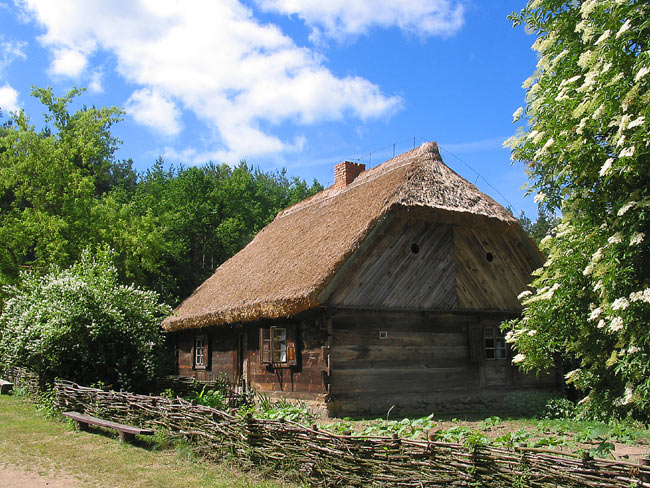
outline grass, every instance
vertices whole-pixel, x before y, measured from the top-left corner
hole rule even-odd
[[[135,444],[120,444],[112,433],[98,430],[91,433],[75,432],[70,422],[47,419],[37,411],[32,403],[23,397],[0,395],[0,464],[12,464],[34,473],[54,475],[62,472],[78,481],[75,486],[95,486],[115,488],[162,487],[190,486],[198,488],[209,487],[261,487],[276,488],[296,485],[283,481],[265,481],[259,473],[249,471],[242,473],[234,463],[208,463],[196,458],[188,447],[168,442],[162,435],[151,438],[138,438]]]

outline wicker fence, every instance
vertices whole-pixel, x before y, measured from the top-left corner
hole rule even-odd
[[[195,405],[180,398],[172,399],[88,388],[66,381],[57,381],[55,386],[58,405],[63,410],[75,410],[109,419],[167,431],[190,439],[198,450],[216,456],[229,454],[256,464],[300,473],[304,480],[315,486],[385,486],[408,487],[447,487],[452,486],[519,487],[650,487],[650,468],[629,463],[598,459],[584,459],[535,448],[521,448],[514,450],[490,446],[446,443],[390,437],[365,437],[338,435],[309,428],[291,421],[258,419],[248,416],[242,417],[201,405]]]
[[[15,367],[11,367],[0,372],[2,377],[12,382],[17,387],[26,388],[28,392],[35,394],[39,392],[39,377],[35,374],[23,368]]]

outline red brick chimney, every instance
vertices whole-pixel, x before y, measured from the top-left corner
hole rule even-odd
[[[356,163],[347,161],[344,161],[334,166],[335,179],[334,182],[334,187],[339,188],[345,187],[354,181],[360,173],[361,174],[365,169],[365,164]]]

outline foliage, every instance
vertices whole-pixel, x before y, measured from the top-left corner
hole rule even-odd
[[[538,219],[533,223],[530,218],[528,218],[522,210],[518,220],[522,227],[535,242],[539,246],[541,242],[546,236],[551,235],[554,228],[560,223],[560,219],[554,215],[541,208],[538,213]]]
[[[567,398],[552,398],[546,405],[542,418],[547,419],[570,419],[576,417],[578,410],[576,404]]]
[[[128,167],[115,163],[114,156],[118,142],[110,133],[110,127],[121,119],[121,111],[116,108],[84,108],[70,114],[68,108],[73,99],[81,94],[82,90],[74,89],[62,98],[53,97],[51,89],[34,88],[32,93],[47,109],[44,118],[46,127],[38,132],[23,111],[13,114],[9,120],[0,127],[0,283],[16,282],[20,267],[47,268],[52,263],[67,267],[75,261],[84,247],[96,242],[97,198],[116,186],[115,176],[118,166],[124,174]]]
[[[115,250],[114,263],[122,280],[157,292],[167,304],[174,305],[187,296],[223,262],[248,243],[252,237],[282,209],[323,189],[315,180],[310,186],[303,179],[287,177],[286,171],[264,172],[243,162],[233,167],[223,164],[208,163],[200,167],[167,166],[160,158],[146,173],[135,174],[132,160],[117,161],[115,155],[120,143],[109,131],[122,118],[122,111],[115,107],[70,109],[84,91],[75,88],[62,97],[55,97],[51,89],[34,88],[32,93],[45,107],[45,127],[38,131],[24,111],[13,114],[0,128],[0,285],[18,283],[20,269],[31,269],[34,273],[45,274],[55,266],[68,267],[78,260],[84,248],[106,245]]]
[[[24,366],[38,375],[43,382],[52,382],[57,376],[84,384],[101,381],[116,388],[139,390],[156,377],[162,341],[159,325],[162,318],[170,313],[170,308],[159,303],[155,293],[119,283],[115,266],[111,262],[113,252],[103,249],[94,256],[88,251],[83,251],[80,262],[65,270],[55,270],[42,277],[24,271],[20,286],[7,287],[6,292],[10,297],[0,318],[0,328],[3,332],[0,342],[0,357],[4,366]]]
[[[515,119],[526,117],[529,125],[510,140],[513,158],[524,163],[531,181],[530,192],[537,192],[536,200],[548,211],[559,209],[563,217],[553,234],[540,243],[549,260],[534,273],[533,290],[522,293],[523,317],[508,324],[510,341],[518,352],[513,360],[525,370],[549,368],[558,363],[567,370],[566,381],[586,395],[581,407],[605,415],[633,415],[643,418],[650,417],[650,277],[648,237],[650,218],[650,91],[650,3],[633,0],[590,0],[584,1],[532,0],[520,13],[510,16],[516,25],[522,23],[538,37],[533,46],[539,53],[538,70],[523,84],[527,90],[527,105],[515,113]]]

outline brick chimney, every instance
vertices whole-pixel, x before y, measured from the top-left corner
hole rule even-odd
[[[344,161],[334,166],[335,179],[334,182],[334,187],[339,188],[345,187],[354,181],[360,173],[361,174],[365,169],[365,164],[356,163],[348,161]]]

